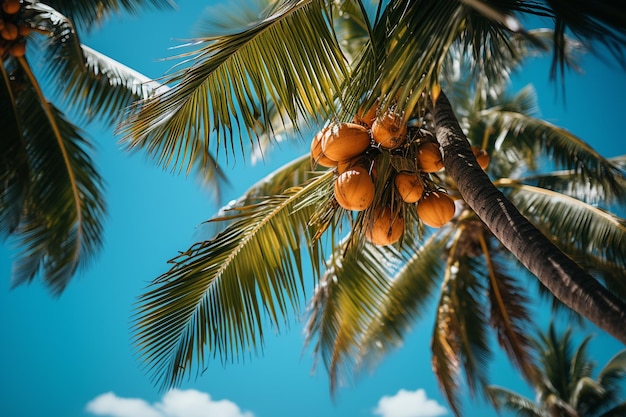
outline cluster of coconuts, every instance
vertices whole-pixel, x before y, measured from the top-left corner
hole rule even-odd
[[[14,57],[20,57],[24,55],[26,50],[26,42],[25,38],[30,32],[30,27],[20,22],[19,21],[19,13],[21,9],[21,4],[20,0],[3,0],[1,5],[0,20],[0,54],[3,60],[8,54]]]
[[[452,219],[455,213],[455,202],[442,188],[434,189],[424,183],[423,176],[440,171],[443,167],[442,155],[437,141],[428,130],[418,129],[409,134],[408,127],[402,116],[391,109],[383,113],[379,112],[378,106],[374,105],[370,110],[359,109],[352,122],[338,122],[329,124],[316,134],[311,143],[311,157],[314,164],[335,169],[334,196],[338,204],[346,210],[362,211],[371,207],[374,201],[376,188],[377,170],[375,155],[385,150],[406,159],[410,155],[411,161],[404,161],[403,168],[395,169],[392,175],[394,191],[405,204],[416,204],[417,215],[424,224],[437,229]],[[376,207],[372,207],[371,221],[366,224],[364,235],[370,242],[380,245],[389,245],[399,240],[404,231],[404,220],[398,209],[394,210],[391,204],[380,204]],[[489,162],[488,152],[473,146],[473,151],[481,167],[485,170]]]

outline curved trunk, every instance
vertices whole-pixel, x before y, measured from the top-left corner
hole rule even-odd
[[[443,149],[445,170],[455,182],[462,197],[506,248],[531,272],[535,275],[550,292],[570,308],[585,317],[626,345],[626,306],[595,279],[559,249],[524,217],[508,199],[495,187],[486,174],[478,165],[472,152],[468,141],[461,129],[447,97],[441,92],[436,102],[434,113],[437,138]]]

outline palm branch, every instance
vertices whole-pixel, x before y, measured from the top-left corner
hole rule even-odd
[[[238,205],[212,221],[227,220],[229,224],[212,239],[194,245],[170,261],[172,268],[158,279],[139,300],[136,341],[141,354],[148,363],[155,381],[166,387],[177,384],[195,362],[204,363],[206,351],[220,355],[226,362],[243,353],[259,349],[263,339],[263,324],[266,318],[275,329],[280,329],[290,311],[298,308],[304,287],[302,265],[302,240],[308,241],[308,254],[313,263],[320,259],[320,250],[314,238],[316,227],[310,224],[311,217],[327,200],[332,172],[314,174],[310,181],[301,186],[288,188],[278,195],[248,199],[242,207]]]
[[[330,17],[320,1],[289,1],[272,10],[260,20],[239,33],[224,36],[208,37],[198,40],[199,49],[191,53],[194,64],[174,74],[167,82],[176,84],[171,89],[137,104],[128,121],[121,127],[130,148],[143,147],[163,165],[187,165],[191,148],[209,149],[210,136],[215,133],[216,148],[222,148],[227,155],[234,150],[233,134],[245,133],[254,138],[259,126],[264,126],[264,132],[271,132],[273,128],[269,102],[273,103],[281,115],[295,125],[303,114],[322,120],[332,116],[332,105],[346,72],[345,62],[329,25]]]

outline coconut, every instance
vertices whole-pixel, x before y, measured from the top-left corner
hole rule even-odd
[[[21,57],[25,55],[26,49],[26,44],[23,42],[17,42],[12,44],[9,50],[10,55],[14,57]]]
[[[373,215],[372,221],[365,233],[365,237],[371,242],[378,245],[387,245],[392,244],[398,241],[402,235],[404,230],[404,218],[397,213],[394,213],[389,206],[385,206],[376,210]]]
[[[484,149],[480,148],[476,146],[472,146],[472,151],[477,160],[478,163],[480,167],[485,171],[488,166],[490,161],[490,157],[488,152]]]
[[[377,116],[378,106],[379,105],[375,104],[368,109],[365,109],[363,106],[359,107],[354,117],[354,122],[367,128],[371,128],[373,123]]]
[[[9,22],[5,22],[4,26],[0,31],[0,35],[3,39],[8,40],[16,40],[19,34],[17,26],[14,24]]]
[[[317,133],[314,137],[311,143],[311,147],[310,151],[312,166],[319,165],[326,167],[333,167],[337,165],[337,161],[335,161],[327,157],[323,152],[321,143],[323,137],[327,132],[329,128],[324,128]]]
[[[441,192],[427,192],[418,203],[417,208],[417,214],[424,224],[434,228],[438,228],[444,225],[454,217],[455,211],[455,207],[454,200],[445,193]]]
[[[20,9],[20,0],[4,0],[2,7],[3,11],[7,14],[16,14]]]
[[[327,133],[322,137],[321,144],[323,153],[329,158],[335,161],[343,161],[354,157],[365,151],[370,146],[370,135],[368,131],[365,127],[355,123],[345,122],[330,125]]]
[[[404,171],[397,173],[394,179],[395,187],[404,202],[409,203],[415,203],[421,198],[424,190],[424,186],[420,176],[418,174],[411,172]]]
[[[373,182],[366,169],[360,166],[354,166],[337,177],[334,184],[334,195],[339,205],[348,210],[361,211],[370,206],[374,198],[375,189]]]
[[[404,143],[406,139],[407,128],[401,115],[397,113],[389,111],[374,120],[371,130],[374,141],[378,143],[384,148],[389,149],[393,149],[398,147]]]
[[[426,173],[431,173],[436,172],[442,169],[443,167],[442,155],[439,149],[439,145],[435,142],[427,142],[420,145],[418,149],[417,155],[419,164],[422,171]]]

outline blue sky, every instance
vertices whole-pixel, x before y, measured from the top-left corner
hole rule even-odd
[[[329,395],[326,374],[321,367],[313,374],[311,352],[303,350],[302,324],[295,316],[288,332],[266,338],[263,355],[225,366],[213,361],[202,377],[185,382],[179,389],[165,393],[154,389],[133,352],[130,328],[134,303],[150,280],[166,270],[166,261],[194,242],[199,225],[218,209],[210,193],[193,179],[164,172],[140,153],[123,153],[111,129],[92,124],[85,128],[96,146],[95,161],[107,183],[108,214],[104,249],[90,267],[78,275],[60,299],[52,298],[38,282],[10,290],[11,250],[8,243],[0,245],[0,331],[3,337],[0,347],[0,417],[292,417],[432,417],[450,415],[430,368],[429,343],[433,317],[425,315],[399,350],[392,353],[380,365],[339,390],[334,400]],[[585,75],[567,74],[567,101],[565,105],[556,85],[548,81],[548,60],[533,60],[515,80],[516,88],[531,82],[537,87],[543,118],[569,129],[592,144],[605,157],[626,153],[622,130],[626,81],[623,69],[587,56],[583,62]],[[137,17],[120,16],[82,39],[87,45],[151,77],[160,77],[173,63],[158,61],[175,53],[169,49],[192,35],[192,28],[209,2],[182,0],[176,12],[150,12]],[[284,145],[269,154],[261,165],[239,159],[225,169],[233,187],[225,189],[222,204],[236,197],[265,174],[309,149],[304,141]],[[498,352],[492,368],[494,382],[532,395]],[[590,348],[601,365],[623,345],[597,331]],[[467,417],[491,417],[497,415],[484,405],[466,404]],[[548,323],[546,316],[538,316],[537,325]]]

